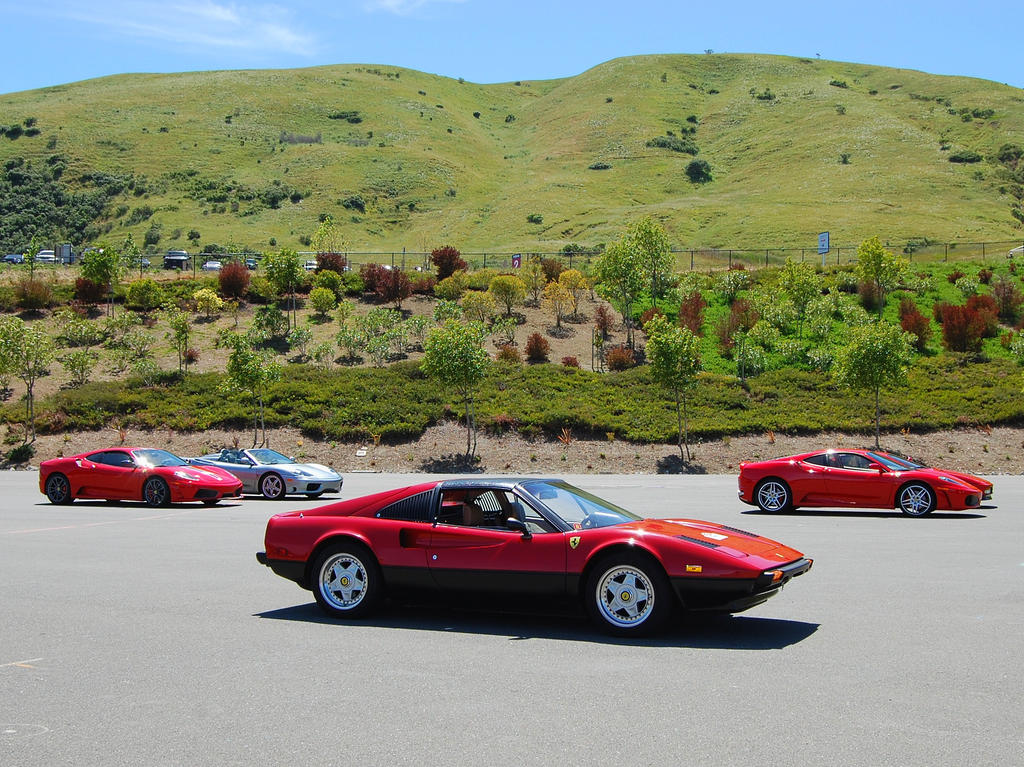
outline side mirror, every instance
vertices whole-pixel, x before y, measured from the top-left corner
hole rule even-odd
[[[524,539],[528,539],[532,538],[532,534],[523,521],[515,517],[511,517],[506,520],[506,527],[511,530],[517,531],[521,533]]]

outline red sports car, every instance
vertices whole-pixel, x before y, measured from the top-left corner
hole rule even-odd
[[[74,499],[141,500],[151,506],[163,506],[171,503],[197,501],[212,506],[224,497],[241,495],[242,482],[225,470],[214,467],[190,465],[187,461],[163,449],[118,447],[88,452],[73,456],[47,460],[40,463],[39,476],[40,489],[54,505],[71,503]]]
[[[902,457],[875,450],[844,449],[838,450],[828,449],[759,462],[740,463],[739,499],[768,512],[791,510],[801,507],[837,507],[898,508],[908,516],[923,516],[935,510],[964,510],[978,507],[982,501],[992,498],[992,483],[982,478],[967,474],[927,467]]]
[[[560,597],[581,598],[593,619],[610,632],[623,635],[645,634],[662,626],[676,607],[732,613],[758,605],[779,592],[785,583],[811,569],[812,562],[796,550],[757,535],[714,523],[677,519],[645,519],[562,481],[553,479],[475,478],[429,482],[306,510],[277,514],[267,522],[265,550],[257,553],[257,561],[312,592],[321,608],[332,617],[355,617],[367,614],[386,593],[425,591],[491,595],[524,595],[542,605],[552,604]]]

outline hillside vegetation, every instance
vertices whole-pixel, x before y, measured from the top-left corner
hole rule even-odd
[[[650,56],[613,60],[569,79],[480,85],[393,67],[351,64],[298,70],[123,75],[0,96],[0,249],[21,252],[33,234],[80,245],[106,238],[119,243],[129,231],[152,251],[217,245],[260,250],[306,246],[323,214],[340,223],[348,249],[363,251],[426,251],[448,242],[465,251],[555,251],[573,242],[589,247],[612,241],[630,220],[652,214],[678,246],[758,248],[813,245],[818,231],[831,230],[833,244],[854,245],[873,234],[890,243],[1020,240],[1024,215],[1024,91],[996,83],[871,66],[773,56],[716,54]],[[695,161],[705,161],[704,173],[687,171]]]

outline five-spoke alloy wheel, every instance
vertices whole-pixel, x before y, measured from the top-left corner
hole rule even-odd
[[[379,567],[372,554],[357,544],[337,544],[324,551],[316,561],[312,574],[314,595],[320,607],[330,615],[338,617],[358,617],[371,610],[379,598],[382,590],[382,578]]]
[[[933,491],[926,484],[919,482],[911,482],[900,489],[897,500],[898,506],[903,514],[916,517],[927,515],[934,510],[936,503]]]
[[[259,487],[262,495],[267,499],[276,500],[283,498],[286,491],[285,485],[282,479],[278,474],[272,472],[266,474],[261,478]]]
[[[754,492],[754,501],[763,512],[776,512],[789,510],[792,502],[791,491],[785,482],[776,478],[768,478],[758,484]]]
[[[588,579],[587,592],[587,607],[593,619],[607,631],[622,636],[647,634],[658,629],[672,612],[674,601],[667,578],[656,563],[643,556],[624,554],[620,556],[613,555],[595,564]]]

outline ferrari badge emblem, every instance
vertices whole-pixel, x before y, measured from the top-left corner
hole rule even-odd
[[[572,536],[569,540],[570,546],[573,550],[577,548],[581,540],[580,536]]]

